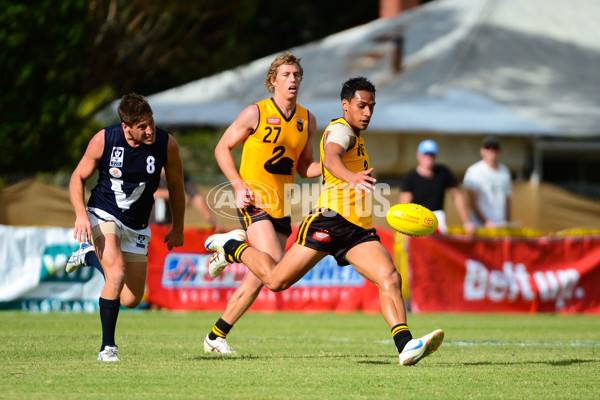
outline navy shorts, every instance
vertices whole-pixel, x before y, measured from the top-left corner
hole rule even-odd
[[[312,211],[304,220],[300,226],[296,242],[301,245],[319,251],[326,252],[334,256],[339,266],[350,265],[344,256],[350,249],[361,243],[371,241],[381,241],[375,229],[365,229],[350,222],[337,213],[327,209],[320,209]],[[327,217],[320,212],[324,210],[328,210]]]
[[[292,234],[291,221],[291,217],[289,216],[281,218],[274,218],[265,211],[252,205],[242,209],[238,208],[237,211],[240,222],[245,231],[254,222],[265,220],[269,220],[273,225],[276,232],[281,233],[288,237]]]

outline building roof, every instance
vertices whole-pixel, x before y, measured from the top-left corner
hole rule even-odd
[[[385,132],[430,132],[545,136],[600,137],[600,74],[596,71],[600,61],[600,2],[583,0],[527,0],[438,0],[388,19],[380,19],[289,50],[302,59],[304,73],[299,102],[317,116],[318,126],[323,127],[332,119],[341,116],[339,93],[343,81],[354,76],[367,76],[377,87],[377,105],[369,130]],[[183,85],[148,97],[160,125],[182,126],[209,125],[223,126],[230,124],[247,105],[270,96],[264,85],[264,76],[277,52],[243,66]],[[402,73],[394,72],[395,38],[403,37]]]

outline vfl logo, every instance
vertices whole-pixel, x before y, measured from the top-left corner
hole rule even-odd
[[[315,240],[323,242],[330,242],[331,240],[331,236],[329,233],[322,231],[316,231],[318,232],[314,232],[313,237]]]
[[[266,123],[269,125],[280,125],[281,123],[281,118],[275,117],[267,117],[266,119]]]
[[[302,118],[298,117],[297,120],[297,128],[299,132],[302,132],[303,130],[304,122]]]
[[[123,167],[124,152],[124,148],[122,147],[113,147],[111,154],[110,163],[110,167]]]
[[[136,247],[143,248],[145,249],[146,247],[146,236],[144,235],[138,235],[138,237],[136,241]]]

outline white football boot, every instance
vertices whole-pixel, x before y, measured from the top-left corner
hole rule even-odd
[[[210,259],[209,264],[208,271],[209,269],[209,275],[213,278],[217,278],[222,272],[229,264],[229,262],[226,258],[226,255],[223,249],[219,249],[218,251],[214,252]]]
[[[104,350],[100,351],[98,355],[98,361],[111,362],[121,361],[120,360],[117,355],[118,350],[118,346],[105,346]]]
[[[208,250],[217,251],[224,248],[222,247],[230,240],[236,240],[240,241],[245,242],[247,237],[246,231],[240,229],[236,229],[229,232],[221,234],[214,234],[208,237],[205,242],[205,248]]]
[[[82,242],[84,243],[80,243],[80,248],[74,251],[68,259],[66,264],[65,269],[67,273],[72,273],[77,269],[82,266],[87,266],[85,262],[85,256],[89,251],[94,251],[94,247],[86,242]]]
[[[418,339],[412,339],[406,344],[399,356],[399,361],[401,365],[414,365],[423,358],[435,352],[439,347],[441,345],[444,338],[444,334],[443,330],[438,329]]]
[[[228,344],[225,338],[219,337],[218,336],[215,340],[211,340],[207,334],[204,343],[204,349],[205,353],[209,353],[213,352],[221,354],[237,354]]]

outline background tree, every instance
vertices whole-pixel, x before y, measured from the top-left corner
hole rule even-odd
[[[89,139],[100,127],[90,125],[91,115],[125,93],[133,91],[146,95],[210,75],[371,20],[377,17],[377,2],[358,3],[339,8],[339,3],[309,0],[292,5],[276,0],[231,0],[219,2],[209,1],[159,0],[150,2],[139,0],[42,0],[23,3],[15,1],[0,0],[0,65],[4,66],[0,79],[2,93],[0,97],[0,171],[4,174],[29,174],[72,169]]]

